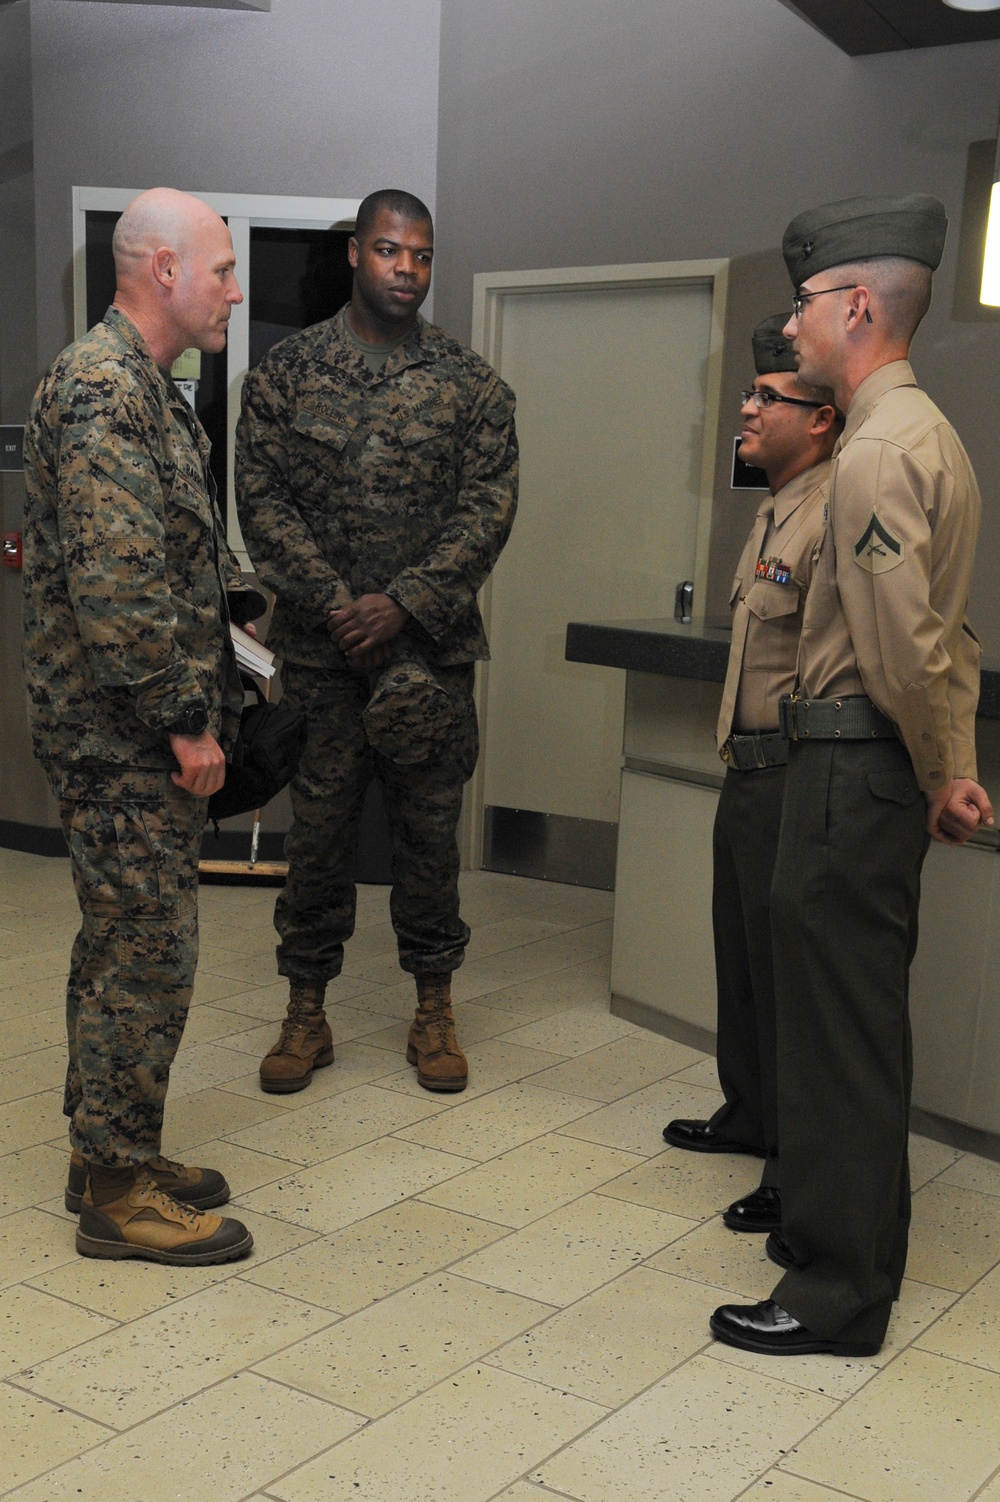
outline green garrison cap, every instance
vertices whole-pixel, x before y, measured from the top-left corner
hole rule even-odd
[[[782,252],[794,287],[798,288],[808,277],[839,265],[878,256],[896,256],[915,260],[936,271],[941,259],[947,230],[947,218],[942,203],[928,195],[909,195],[901,197],[869,196],[839,201],[803,212],[790,223],[783,238]]]
[[[797,372],[797,366],[790,341],[783,336],[782,330],[790,315],[785,313],[774,315],[761,321],[753,331],[752,344],[756,374],[760,376],[782,372]]]

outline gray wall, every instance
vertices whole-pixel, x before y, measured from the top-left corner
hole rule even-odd
[[[31,0],[37,213],[39,228],[39,346],[43,367],[71,336],[69,268],[71,251],[70,189],[74,184],[144,188],[161,182],[189,190],[348,196],[360,196],[392,179],[434,204],[435,190],[440,0],[410,0],[375,25],[371,8],[354,0],[274,0],[271,13],[41,0]]]
[[[919,378],[960,430],[979,475],[986,505],[972,610],[992,656],[1000,660],[1000,604],[997,600],[995,559],[1000,551],[1000,314],[977,307],[968,271],[979,253],[991,146],[969,148],[996,136],[1000,89],[1000,43],[982,43],[850,59],[776,0],[447,0],[443,0],[438,185],[437,320],[464,338],[469,332],[474,271],[746,255],[778,247],[786,221],[809,204],[865,192],[929,191],[945,201],[953,224],[931,311],[913,349]],[[744,508],[728,542],[733,557],[714,560],[713,579],[729,574],[746,527]],[[775,311],[771,278],[756,317]]]
[[[30,22],[28,0],[0,6],[0,300],[0,423],[22,424],[36,383],[34,183],[32,165]],[[44,779],[31,757],[22,700],[20,651],[21,575],[13,570],[0,569],[0,776],[0,819],[28,822],[49,804]],[[3,531],[20,529],[25,491],[21,475],[3,473],[0,477],[0,513]]]
[[[0,167],[31,165],[23,147],[34,132],[34,174],[0,187],[4,237],[0,274],[17,266],[17,303],[4,275],[4,328],[12,334],[0,344],[0,363],[17,330],[18,378],[0,373],[0,394],[6,421],[22,421],[38,376],[72,336],[71,265],[71,187],[83,185],[145,188],[161,182],[191,190],[357,197],[386,184],[405,186],[435,205],[440,0],[412,0],[375,26],[371,9],[352,0],[274,0],[270,13],[59,0],[30,0],[30,59],[27,0],[0,7]],[[19,663],[20,577],[4,572],[0,602],[3,636],[0,646],[0,821],[52,825],[55,811],[28,749]],[[19,480],[4,487],[5,526],[19,526],[23,491]]]
[[[973,606],[991,653],[1000,658],[1000,605],[994,603],[992,560],[1000,549],[999,315],[977,308],[972,282],[1000,100],[1000,42],[850,60],[776,0],[412,0],[388,14],[353,0],[274,0],[271,13],[39,0],[29,0],[0,5],[0,202],[4,312],[0,351],[0,414],[20,421],[35,378],[70,336],[70,187],[75,184],[147,187],[158,181],[201,191],[355,195],[390,180],[437,204],[436,320],[463,338],[469,335],[472,273],[498,269],[761,254],[763,307],[753,307],[753,277],[742,273],[727,357],[727,386],[740,384],[742,322],[775,309],[774,251],[787,218],[810,202],[865,191],[924,190],[944,198],[954,225],[933,308],[914,349],[918,373],[963,434],[982,482],[987,511]],[[17,658],[18,580],[4,570],[2,584],[0,819],[51,822],[51,811],[25,750]],[[713,579],[724,580],[747,524],[738,501],[730,524],[716,516]],[[18,525],[20,481],[2,483],[5,526]]]

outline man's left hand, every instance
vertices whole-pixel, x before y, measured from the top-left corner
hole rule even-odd
[[[992,827],[994,823],[992,804],[984,789],[971,778],[957,778],[936,793],[926,795],[928,804],[927,829],[930,836],[943,843],[963,845],[980,826]]]
[[[170,774],[175,785],[195,796],[207,798],[223,786],[226,773],[226,763],[223,751],[209,731],[205,730],[198,735],[168,735],[171,748],[181,770]]]
[[[373,654],[372,649],[382,647],[397,636],[409,618],[409,613],[388,595],[374,593],[363,595],[346,606],[330,612],[327,622],[328,628],[334,640],[349,662],[357,666],[367,665]]]

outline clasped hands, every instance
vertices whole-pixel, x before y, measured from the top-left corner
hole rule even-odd
[[[400,632],[408,619],[408,612],[387,594],[372,593],[362,595],[348,605],[331,611],[327,618],[327,628],[350,666],[360,671],[377,669],[385,665],[391,655],[389,644]]]

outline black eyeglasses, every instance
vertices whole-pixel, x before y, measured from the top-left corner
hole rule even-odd
[[[752,401],[758,409],[767,409],[775,403],[781,403],[809,408],[818,408],[826,404],[821,402],[792,398],[765,388],[759,391],[745,390],[741,392],[741,405],[745,405]]]
[[[847,290],[855,290],[859,284],[847,284],[847,285],[826,289],[820,289],[805,293],[798,293],[793,296],[792,300],[793,316],[797,318],[801,317],[804,304],[809,300],[817,296]],[[866,307],[865,317],[868,324],[873,322],[870,311]]]

